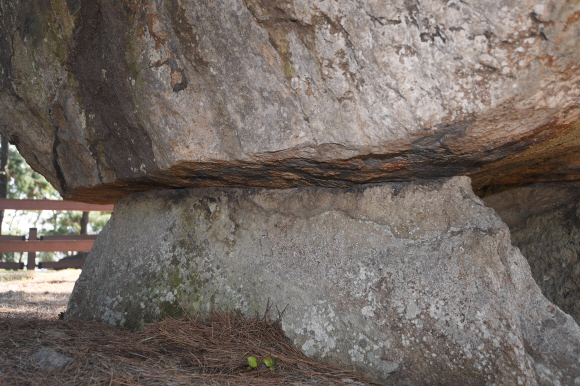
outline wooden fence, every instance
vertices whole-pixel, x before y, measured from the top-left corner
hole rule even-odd
[[[17,252],[28,252],[28,258],[26,266],[28,270],[34,270],[36,266],[36,252],[55,252],[66,251],[89,252],[97,235],[68,235],[42,236],[38,237],[36,228],[30,228],[28,238],[22,236],[0,235],[0,253]],[[113,205],[98,205],[69,201],[0,199],[0,210],[47,210],[70,211],[81,211],[85,212],[96,211],[113,212]],[[81,268],[85,260],[69,260],[56,262],[42,262],[38,263],[38,268]],[[24,269],[24,263],[0,262],[0,269]]]

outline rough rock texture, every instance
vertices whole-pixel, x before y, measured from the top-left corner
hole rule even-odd
[[[580,381],[580,329],[571,317],[545,299],[533,280],[527,262],[518,249],[511,246],[508,227],[472,193],[468,177],[420,183],[387,183],[342,189],[300,188],[281,190],[225,188],[206,188],[138,193],[118,201],[111,219],[95,243],[69,302],[67,317],[96,320],[133,327],[165,314],[176,315],[182,306],[203,314],[211,308],[240,310],[247,315],[263,314],[268,301],[274,305],[273,318],[284,309],[282,320],[284,331],[307,354],[349,367],[385,383],[465,385],[504,385],[573,384]]]
[[[545,296],[580,323],[580,184],[576,182],[566,183],[538,184],[513,189],[484,197],[484,203],[495,210],[511,229],[512,243],[519,248],[528,261],[534,278]]]
[[[567,0],[383,0],[244,0],[197,1],[167,0],[0,0],[0,132],[16,144],[28,162],[54,184],[65,197],[90,201],[112,201],[133,191],[162,187],[237,186],[285,187],[314,185],[331,187],[380,181],[471,174],[478,189],[500,185],[579,178],[580,2]]]
[[[32,355],[31,355],[30,359],[33,363],[39,367],[44,370],[58,370],[64,368],[73,359],[58,352],[51,348],[45,347],[40,350]]]

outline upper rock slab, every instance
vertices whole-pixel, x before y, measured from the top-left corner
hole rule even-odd
[[[580,3],[568,1],[533,1],[343,0],[333,1],[223,0],[215,2],[184,2],[176,0],[115,0],[19,1],[0,0],[0,131],[16,144],[29,163],[69,198],[90,201],[113,201],[136,190],[194,186],[243,186],[284,187],[310,185],[337,186],[389,180],[470,174],[477,188],[509,184],[579,178],[580,102]]]

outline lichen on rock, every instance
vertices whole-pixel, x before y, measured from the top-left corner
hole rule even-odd
[[[388,385],[401,381],[424,384],[489,383],[503,384],[570,383],[580,375],[580,329],[571,317],[545,299],[533,280],[526,259],[510,243],[509,228],[471,192],[470,179],[464,177],[445,180],[367,185],[347,189],[299,188],[283,190],[225,188],[170,190],[135,194],[118,202],[110,222],[96,241],[69,303],[66,317],[96,320],[130,326],[179,312],[180,308],[202,316],[213,310],[226,311],[237,310],[249,316],[264,315],[268,304],[275,319],[283,309],[282,326],[295,345],[311,356],[352,368]]]

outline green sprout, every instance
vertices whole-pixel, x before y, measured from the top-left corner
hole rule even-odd
[[[247,368],[248,370],[257,369],[258,366],[260,362],[263,362],[270,370],[274,371],[277,360],[271,358],[271,356],[269,356],[263,359],[264,360],[259,361],[254,357],[249,357],[247,358],[249,366]]]
[[[267,367],[271,370],[274,371],[274,367],[277,362],[277,361],[271,358],[271,356],[265,357],[263,361]]]
[[[249,365],[247,368],[249,370],[251,370],[257,368],[258,364],[258,360],[254,357],[249,357],[247,358]]]

